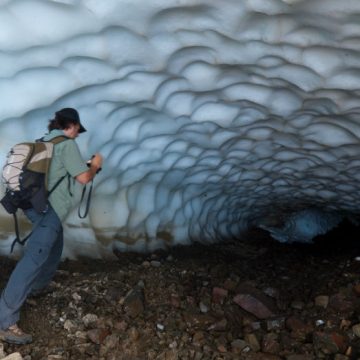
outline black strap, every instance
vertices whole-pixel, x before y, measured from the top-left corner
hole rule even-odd
[[[31,236],[32,232],[26,236],[22,241],[20,238],[19,229],[17,216],[15,211],[15,213],[13,213],[14,221],[15,225],[15,229],[16,237],[12,243],[10,253],[12,253],[16,244],[17,243],[18,243],[23,246],[30,236]]]
[[[78,210],[78,214],[79,218],[84,219],[88,214],[89,209],[90,207],[92,190],[93,188],[93,181],[92,179],[86,202],[85,209],[85,211],[82,215],[81,212],[82,203],[85,197],[86,189],[86,184],[83,189],[79,206]]]
[[[83,189],[79,206],[78,210],[78,214],[79,218],[84,219],[88,214],[90,206],[91,201],[91,197],[93,188],[93,185],[94,177],[91,181],[90,190],[89,188],[88,196],[86,202],[85,210],[84,214],[81,214],[81,211],[82,203],[85,197],[86,189],[86,184]],[[99,168],[98,170],[97,168],[96,174],[98,174],[102,169],[103,168]]]
[[[60,184],[65,178],[66,177],[70,175],[68,174],[67,174],[63,176],[59,179],[48,193],[48,195],[49,197],[52,193]]]

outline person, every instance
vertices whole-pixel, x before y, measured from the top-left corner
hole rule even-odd
[[[29,295],[38,293],[46,289],[53,277],[60,262],[63,246],[63,232],[62,223],[72,207],[72,192],[75,182],[70,180],[70,176],[82,184],[86,184],[91,181],[102,166],[102,156],[98,153],[93,156],[88,166],[82,157],[75,141],[78,135],[86,131],[80,120],[77,110],[70,108],[65,108],[56,112],[54,119],[50,120],[48,127],[49,132],[44,137],[45,142],[61,135],[70,138],[54,145],[54,151],[49,171],[48,188],[51,189],[63,175],[69,174],[69,180],[61,181],[50,195],[48,207],[45,213],[38,213],[32,208],[23,211],[32,224],[32,232],[27,242],[23,255],[12,272],[0,299],[0,339],[8,343],[25,344],[32,342],[32,336],[22,331],[18,324],[21,307]]]

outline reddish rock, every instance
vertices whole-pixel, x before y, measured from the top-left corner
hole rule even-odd
[[[323,353],[328,354],[344,353],[348,346],[348,338],[344,335],[337,332],[320,332],[318,331],[313,333],[313,340],[314,346],[317,351],[321,350]]]
[[[214,287],[212,293],[212,299],[213,303],[219,304],[223,304],[223,303],[225,299],[228,295],[228,290],[222,288],[216,287]]]
[[[129,292],[125,298],[124,303],[124,309],[127,314],[131,317],[134,318],[140,315],[144,310],[144,297],[142,289],[138,288],[135,288]]]
[[[87,335],[90,340],[94,343],[100,345],[98,344],[102,344],[107,336],[111,334],[110,333],[107,329],[99,328],[98,329],[94,329],[87,331]]]
[[[273,354],[277,354],[280,352],[281,348],[281,346],[278,340],[277,335],[272,333],[269,333],[265,335],[262,341],[261,347],[263,352]]]
[[[271,317],[276,314],[276,306],[273,300],[260,291],[252,287],[248,286],[244,286],[237,289],[237,294],[234,298],[233,301],[242,308],[255,316],[260,319],[266,319]]]
[[[296,339],[301,340],[305,340],[305,339],[309,333],[310,334],[313,330],[314,329],[312,325],[304,323],[302,320],[295,316],[292,316],[287,319],[285,325],[286,323],[286,328],[290,330],[291,332],[291,336]]]
[[[345,297],[346,296],[340,293],[339,293],[330,297],[329,302],[329,306],[334,310],[338,312],[345,313],[354,311],[354,304],[349,300]]]
[[[201,331],[197,331],[193,336],[192,340],[192,344],[197,347],[202,347],[204,345],[205,341],[205,337],[203,332]]]

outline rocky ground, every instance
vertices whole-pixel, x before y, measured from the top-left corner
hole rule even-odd
[[[199,245],[180,247],[145,255],[118,253],[116,261],[84,260],[63,262],[52,284],[53,291],[38,298],[29,299],[23,309],[20,326],[34,336],[34,343],[23,346],[0,344],[0,357],[32,360],[53,359],[102,359],[106,360],[137,359],[195,359],[257,359],[261,360],[360,359],[360,261],[356,235],[347,233],[343,227],[326,238],[318,239],[314,246],[278,244],[261,231],[250,231],[242,240],[209,247]],[[14,264],[10,259],[1,259],[0,285],[4,285]]]

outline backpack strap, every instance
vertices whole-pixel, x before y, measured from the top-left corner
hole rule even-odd
[[[41,138],[35,140],[35,142],[50,142],[54,144],[55,145],[65,140],[70,139],[70,138],[65,135],[59,135],[49,140],[45,140],[45,137],[41,137]]]
[[[16,244],[17,243],[18,243],[22,246],[26,245],[25,244],[25,243],[31,235],[32,234],[32,230],[22,241],[20,238],[20,236],[18,222],[16,211],[13,215],[15,225],[15,229],[16,237],[13,241],[11,246],[10,253],[12,253]]]
[[[47,142],[51,142],[55,145],[63,141],[70,139],[70,138],[64,135],[60,135],[58,136],[57,136],[49,140],[47,140]],[[44,141],[46,140],[41,140]]]

